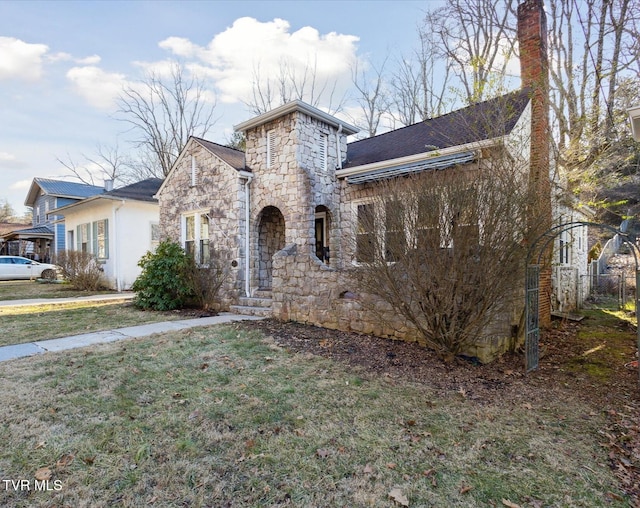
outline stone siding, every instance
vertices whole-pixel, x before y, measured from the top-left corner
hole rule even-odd
[[[304,253],[299,253],[296,245],[290,245],[273,256],[273,316],[278,319],[305,323],[332,329],[355,332],[411,342],[424,343],[414,326],[402,317],[387,303],[368,295],[359,295],[352,291],[347,271],[328,267],[314,257]],[[514,308],[514,315],[495,320],[487,334],[488,338],[483,338],[463,352],[468,356],[475,357],[486,364],[501,354],[514,348],[517,341],[511,337],[512,323],[518,312]]]
[[[226,164],[196,141],[192,139],[188,144],[179,162],[167,178],[158,196],[160,208],[160,224],[161,238],[181,242],[183,215],[195,212],[203,213],[209,215],[209,241],[216,249],[228,252],[232,278],[223,290],[224,298],[223,308],[235,302],[244,282],[244,249],[245,213],[244,180],[240,178],[237,171]],[[197,169],[197,185],[191,185],[191,155],[195,156]]]

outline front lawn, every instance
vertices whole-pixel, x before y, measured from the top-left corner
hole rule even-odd
[[[586,397],[573,397],[571,390],[539,382],[540,389],[528,398],[505,397],[501,390],[492,391],[492,398],[474,399],[461,385],[458,391],[435,390],[429,383],[412,381],[408,370],[404,377],[377,375],[369,370],[278,346],[276,338],[242,325],[202,328],[0,363],[3,390],[0,394],[0,473],[0,505],[22,507],[47,506],[99,507],[122,506],[325,506],[439,506],[617,507],[630,506],[609,466],[605,411]],[[42,491],[45,479],[50,490]]]
[[[41,305],[10,307],[0,307],[0,346],[30,342],[131,326],[154,322],[184,319],[185,316],[175,312],[159,312],[143,311],[128,303],[96,302],[80,302],[65,304]]]
[[[92,292],[76,290],[70,284],[59,281],[55,282],[45,281],[0,281],[0,301],[25,299],[44,298],[69,298],[81,296],[85,296],[116,293],[114,291],[96,291]]]

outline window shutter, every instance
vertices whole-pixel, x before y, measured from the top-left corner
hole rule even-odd
[[[327,169],[327,134],[320,134],[319,145],[319,151],[318,156],[320,168],[321,170],[326,171]]]
[[[197,169],[196,158],[192,154],[191,159],[191,186],[196,186],[198,182],[197,183],[198,178]]]
[[[275,147],[276,139],[275,130],[271,130],[267,132],[267,168],[274,168],[276,165],[276,151]]]
[[[93,221],[92,226],[92,253],[97,256],[98,254],[98,223]]]
[[[108,219],[104,219],[104,255],[105,259],[109,259],[109,234]]]
[[[81,251],[82,238],[81,231],[81,227],[79,224],[76,228],[76,249],[77,251]]]

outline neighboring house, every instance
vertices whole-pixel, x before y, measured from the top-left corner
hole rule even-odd
[[[59,221],[60,217],[50,214],[52,210],[104,192],[102,187],[73,182],[41,178],[34,178],[25,200],[25,206],[32,208],[32,227],[14,230],[4,235],[3,239],[8,242],[12,241],[19,242],[20,255],[27,255],[43,261],[49,261],[59,251],[64,249],[65,243],[64,223]]]
[[[563,314],[579,309],[589,295],[590,283],[589,261],[588,256],[589,250],[588,239],[589,229],[587,225],[576,225],[575,223],[585,223],[592,222],[595,215],[593,211],[584,205],[580,206],[558,186],[553,201],[555,225],[561,230],[555,239],[552,263],[552,309]],[[566,231],[560,226],[573,223]]]
[[[232,280],[224,289],[225,303],[241,313],[248,307],[268,307],[275,318],[412,340],[413,329],[382,305],[378,310],[386,312],[385,323],[355,300],[343,274],[359,260],[353,248],[360,213],[364,212],[382,179],[457,167],[490,168],[493,146],[521,147],[513,156],[525,160],[529,172],[537,171],[542,181],[549,181],[548,116],[535,89],[543,68],[539,58],[529,55],[521,65],[534,67],[523,73],[524,89],[440,117],[349,144],[346,137],[357,132],[356,127],[300,101],[291,102],[236,126],[246,137],[245,153],[191,136],[158,193],[161,235],[178,241],[199,263],[206,264],[210,244],[229,255]],[[513,314],[498,322],[490,340],[478,344],[469,354],[488,360],[513,345],[512,330],[521,315],[515,308]],[[527,54],[527,45],[541,47],[540,38],[545,32],[541,1],[528,0],[523,13],[526,36],[533,42],[521,43],[521,53]],[[551,289],[544,294],[550,307]],[[550,185],[545,191],[551,200]]]
[[[5,241],[4,236],[14,231],[25,229],[29,227],[29,223],[19,223],[5,222],[0,224],[0,255],[20,255],[20,242],[16,238],[9,241]]]
[[[154,249],[159,240],[159,218],[158,203],[154,196],[160,187],[163,180],[152,178],[120,188],[107,191],[103,193],[54,210],[55,215],[64,216],[64,225],[66,232],[66,249],[92,253],[102,265],[107,283],[113,288],[120,291],[129,289],[140,273],[138,262],[144,254]]]

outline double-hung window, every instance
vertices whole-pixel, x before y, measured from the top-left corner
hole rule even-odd
[[[208,264],[210,259],[209,236],[209,218],[207,214],[203,213],[193,213],[188,215],[183,215],[183,247],[186,253],[194,258],[197,264],[202,265]]]
[[[92,253],[99,259],[108,259],[108,219],[104,219],[92,223],[93,243]]]
[[[98,260],[105,260],[109,258],[109,236],[108,219],[102,219],[102,220],[81,224],[76,227],[76,250],[93,254]],[[68,237],[71,242],[73,238],[73,232],[70,231]]]
[[[374,203],[357,204],[357,220],[356,243],[356,261],[366,263],[373,262],[375,258],[377,250],[375,215],[375,207]]]
[[[85,223],[77,226],[77,233],[76,237],[77,241],[77,250],[83,252],[90,252],[90,223]]]

